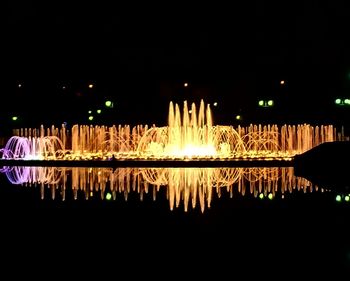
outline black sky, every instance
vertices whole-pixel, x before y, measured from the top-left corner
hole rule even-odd
[[[316,1],[308,1],[298,4],[291,1],[276,4],[269,1],[256,1],[258,3],[206,6],[202,4],[194,8],[179,4],[166,6],[147,4],[144,8],[134,4],[123,6],[97,1],[90,3],[68,3],[56,1],[45,4],[32,1],[10,1],[7,14],[5,46],[7,51],[5,57],[14,74],[31,72],[36,64],[39,72],[44,72],[46,68],[63,75],[67,70],[74,75],[75,70],[96,74],[103,72],[110,73],[120,72],[143,73],[185,72],[190,74],[201,73],[236,73],[243,69],[264,70],[285,70],[301,66],[313,68],[322,67],[340,68],[345,67],[348,61],[347,48],[349,47],[347,35],[349,24],[348,13],[344,2],[334,1],[323,3]]]
[[[349,11],[345,1],[304,1],[300,4],[293,1],[272,2],[268,1],[234,2],[229,5],[199,3],[196,7],[178,3],[156,4],[148,3],[141,5],[137,3],[121,4],[108,1],[81,2],[65,1],[52,1],[46,2],[17,0],[8,2],[5,11],[5,31],[2,36],[2,64],[6,93],[14,94],[13,86],[20,80],[33,85],[28,96],[45,95],[55,92],[50,85],[57,85],[63,81],[73,81],[77,84],[90,81],[100,82],[99,94],[122,91],[124,100],[136,94],[140,96],[140,102],[158,100],[160,94],[163,100],[181,98],[173,95],[176,83],[187,80],[192,81],[213,99],[224,97],[233,104],[240,100],[255,104],[258,96],[279,95],[278,83],[281,79],[288,81],[287,93],[297,105],[300,99],[309,99],[307,106],[323,97],[325,103],[339,95],[346,95],[350,89],[350,81],[348,75],[350,64],[348,31],[350,26]],[[164,87],[169,90],[159,93],[167,80],[172,82]],[[101,91],[101,83],[106,90]]]

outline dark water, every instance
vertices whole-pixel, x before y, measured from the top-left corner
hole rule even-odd
[[[302,179],[293,177],[288,171],[277,168],[208,170],[202,169],[190,172],[189,168],[173,171],[169,169],[140,169],[135,181],[131,170],[60,168],[22,168],[18,170],[0,174],[0,195],[2,240],[4,246],[2,253],[8,261],[26,263],[37,255],[38,265],[51,268],[56,272],[64,272],[70,268],[87,273],[95,269],[101,273],[113,271],[124,272],[131,278],[135,275],[159,275],[161,269],[167,274],[164,279],[174,276],[182,278],[186,271],[198,278],[211,273],[216,277],[244,273],[246,277],[253,275],[268,276],[280,272],[286,276],[305,274],[316,275],[330,272],[334,276],[343,275],[350,268],[350,202],[344,201],[347,194],[318,187]],[[226,187],[208,189],[209,185],[219,185],[219,181],[227,180],[237,175],[228,191]],[[158,192],[146,178],[156,180],[165,179],[169,186],[161,185]],[[196,206],[190,205],[194,188],[198,192],[195,196]],[[210,208],[208,204],[207,190],[212,190]],[[179,192],[179,205],[175,206],[177,197],[170,190]],[[190,191],[186,212],[185,192]],[[172,211],[170,198],[176,198]],[[200,177],[201,184],[193,180],[195,176]],[[46,180],[45,184],[38,183],[38,179]],[[71,187],[75,185],[78,191],[74,192]],[[107,200],[108,194],[112,195],[112,200]],[[208,178],[215,179],[203,184]],[[131,190],[127,193],[128,181]]]

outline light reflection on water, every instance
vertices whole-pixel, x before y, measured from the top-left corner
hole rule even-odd
[[[199,208],[202,212],[211,207],[213,196],[221,197],[222,193],[227,192],[232,198],[237,192],[242,195],[249,194],[255,197],[273,199],[277,194],[283,198],[286,193],[291,193],[296,190],[306,192],[319,191],[323,193],[323,189],[300,177],[295,177],[293,167],[243,168],[119,168],[115,169],[109,168],[87,168],[75,167],[71,168],[53,167],[5,167],[1,170],[12,184],[40,187],[41,198],[45,199],[48,188],[52,199],[60,198],[65,201],[67,194],[73,194],[74,199],[88,199],[98,196],[103,200],[116,200],[118,196],[127,200],[130,193],[137,193],[141,201],[147,196],[151,196],[155,201],[159,190],[164,189],[171,211],[183,204],[185,212],[190,208]],[[73,192],[66,192],[69,188]]]

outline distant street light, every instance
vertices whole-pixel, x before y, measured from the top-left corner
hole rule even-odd
[[[258,103],[259,106],[262,107],[270,107],[274,106],[274,100],[259,100]]]
[[[350,106],[350,99],[348,98],[336,98],[334,101],[336,105],[342,106],[346,105],[344,106]]]
[[[111,108],[113,107],[113,102],[109,100],[108,100],[106,101],[105,102],[105,106]]]

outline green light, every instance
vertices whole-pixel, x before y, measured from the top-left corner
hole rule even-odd
[[[93,112],[90,110],[89,109],[88,114],[91,114]]]
[[[268,199],[272,200],[273,198],[273,194],[271,193],[268,194]]]
[[[259,106],[264,106],[264,100],[259,100],[259,103],[258,101]]]
[[[342,99],[338,98],[335,100],[335,104],[339,105],[340,103],[341,105],[341,100]]]
[[[344,200],[348,202],[350,201],[350,195],[349,197],[348,195],[344,197]]]
[[[111,200],[112,198],[111,192],[110,194],[109,191],[106,195],[106,200]]]
[[[98,113],[96,114],[101,114],[102,110],[100,109],[99,108],[96,112]]]
[[[343,201],[342,200],[342,199],[340,195],[337,195],[336,197],[336,201],[339,202]]]
[[[273,106],[274,105],[274,101],[272,100],[270,100],[267,102],[268,106]]]
[[[259,196],[260,199],[263,199],[264,198],[264,194],[262,193],[260,193]]]
[[[112,103],[113,105],[112,101],[108,100],[105,102],[105,106],[108,107],[112,107]]]
[[[91,121],[95,118],[93,116],[89,116],[88,120],[89,119]]]
[[[17,116],[13,116],[12,119],[14,121],[18,120],[18,117]]]
[[[350,99],[345,99],[344,102],[345,104],[350,105]]]
[[[236,115],[236,120],[241,120],[241,116],[240,115]]]

